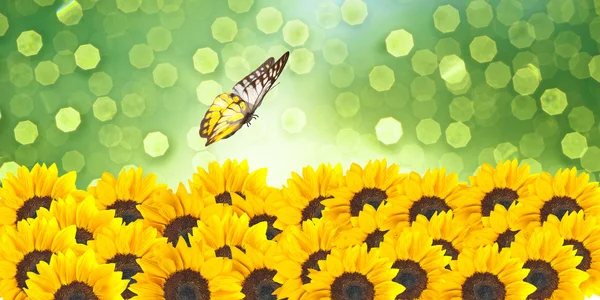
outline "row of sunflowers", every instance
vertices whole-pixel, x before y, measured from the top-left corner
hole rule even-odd
[[[213,161],[206,169],[201,168],[186,182],[173,189],[158,182],[154,174],[144,174],[141,168],[124,170],[116,177],[107,173],[85,191],[76,189],[76,173],[59,174],[55,165],[36,165],[32,168],[22,167],[2,181],[0,190],[0,297],[7,299],[291,299],[579,299],[600,293],[600,216],[600,187],[585,173],[577,174],[576,168],[560,170],[555,174],[531,174],[529,166],[513,161],[501,162],[496,166],[485,164],[467,182],[459,182],[457,175],[442,168],[427,171],[424,175],[400,173],[399,167],[384,160],[371,161],[364,166],[353,164],[345,170],[339,165],[321,165],[317,168],[305,167],[300,174],[294,173],[280,189],[266,184],[267,169],[250,171],[248,163],[228,160],[222,164]]]

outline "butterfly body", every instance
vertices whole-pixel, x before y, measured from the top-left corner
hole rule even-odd
[[[215,99],[207,111],[200,125],[200,136],[207,139],[206,146],[207,146],[219,140],[228,138],[234,134],[245,124],[250,125],[250,121],[258,117],[255,113],[268,91],[273,88],[276,81],[286,64],[290,52],[286,52],[276,63],[272,57],[268,59],[253,72],[244,78],[233,87],[232,92],[220,94]]]

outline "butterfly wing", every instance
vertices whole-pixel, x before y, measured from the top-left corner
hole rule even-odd
[[[240,129],[244,123],[244,119],[249,113],[248,108],[245,102],[235,95],[225,93],[218,96],[206,113],[204,118],[201,123],[200,128],[200,136],[207,139],[206,146],[207,146],[219,140],[228,138]]]
[[[233,87],[233,92],[246,102],[247,102],[251,112],[254,112],[261,103],[267,92],[272,88],[285,66],[289,57],[289,52],[286,52],[276,63],[272,57],[268,59],[258,68],[239,82]]]

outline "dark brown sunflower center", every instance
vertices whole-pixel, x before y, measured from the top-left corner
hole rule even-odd
[[[113,204],[107,207],[107,209],[115,209],[115,217],[122,218],[125,224],[129,224],[139,219],[142,219],[142,215],[137,208],[138,202],[131,200],[116,200]]]
[[[443,199],[435,196],[425,196],[420,199],[414,202],[412,206],[409,210],[409,219],[411,223],[415,221],[418,215],[424,215],[429,221],[435,213],[446,212],[450,210],[450,208]]]
[[[37,218],[37,210],[42,207],[49,209],[52,201],[52,198],[48,196],[40,197],[34,196],[34,197],[24,202],[24,203],[17,211],[17,222],[29,218]]]
[[[91,233],[87,230],[83,228],[79,228],[79,226],[76,231],[76,241],[77,243],[86,245],[88,241],[93,239],[93,234]]]
[[[46,250],[42,251],[34,250],[24,256],[22,260],[17,264],[16,269],[16,274],[17,286],[22,289],[26,287],[25,283],[28,278],[27,272],[31,272],[38,273],[37,268],[37,264],[42,261],[49,262],[52,255],[52,253],[50,250]]]
[[[266,221],[268,225],[266,235],[267,235],[267,239],[271,240],[276,237],[282,231],[274,227],[274,222],[275,222],[277,218],[275,216],[271,216],[266,214],[260,214],[262,215],[257,215],[250,219],[249,224],[251,226],[253,226],[261,222]]]
[[[199,272],[188,269],[178,271],[169,276],[163,285],[164,295],[166,300],[179,300],[183,299],[206,300],[211,300],[208,282]]]
[[[135,296],[136,294],[130,291],[129,288],[130,285],[137,282],[136,280],[131,277],[143,271],[139,264],[138,264],[136,260],[138,257],[134,255],[130,254],[117,254],[112,258],[106,261],[109,263],[115,263],[115,271],[121,271],[123,279],[129,280],[128,288],[121,294],[124,299],[129,299]]]
[[[529,260],[524,264],[523,268],[531,269],[528,275],[523,281],[530,283],[536,287],[536,291],[528,296],[528,299],[545,299],[550,298],[553,293],[558,287],[559,278],[558,273],[548,262],[541,260]]]
[[[331,300],[363,300],[374,299],[375,293],[374,285],[368,280],[366,276],[355,272],[353,273],[344,273],[335,279],[331,286]]]
[[[504,284],[499,280],[497,276],[490,273],[483,273],[477,272],[465,280],[462,286],[462,299],[469,300],[486,300],[505,299],[506,291]]]
[[[445,252],[444,256],[449,256],[453,259],[451,260],[456,260],[458,257],[459,251],[453,246],[451,242],[441,239],[436,239],[431,243],[434,245],[441,245]],[[449,264],[444,267],[449,270],[450,270],[450,266]]]
[[[274,283],[273,278],[277,272],[275,270],[271,270],[264,268],[253,270],[248,276],[247,276],[242,285],[242,292],[245,296],[245,300],[276,300],[277,296],[272,294],[282,285],[275,282]]]
[[[583,258],[579,265],[578,264],[577,268],[583,271],[587,271],[591,266],[591,252],[584,246],[582,242],[572,239],[571,239],[563,241],[565,245],[572,245],[573,249],[577,251],[576,256],[580,256]]]
[[[379,244],[383,241],[384,237],[384,236],[388,231],[389,230],[384,230],[382,231],[378,229],[375,230],[375,231],[367,235],[365,239],[365,243],[367,244],[368,249],[374,248],[375,247],[379,247]]]
[[[410,260],[397,260],[392,266],[392,268],[400,269],[393,281],[402,285],[405,287],[405,291],[398,295],[395,299],[415,299],[420,297],[422,293],[427,287],[428,280],[427,273],[417,262]]]
[[[232,253],[231,249],[229,245],[225,245],[215,250],[215,255],[218,257],[222,257],[232,259]],[[238,245],[237,246],[234,246],[245,253],[245,249],[242,247]]]
[[[188,247],[191,246],[190,241],[188,235],[192,233],[193,228],[197,227],[198,220],[199,219],[189,215],[185,215],[174,219],[168,224],[165,227],[163,234],[164,237],[167,237],[168,242],[172,243],[173,245],[177,245],[179,237],[183,237]]]
[[[232,205],[232,198],[230,192],[226,191],[216,196],[215,199],[216,203],[221,203],[225,204]],[[246,199],[245,195],[242,193],[238,191],[239,192],[234,192],[241,197],[241,198]]]
[[[332,197],[328,197],[320,196],[310,201],[306,207],[302,210],[302,221],[310,220],[311,219],[316,218],[318,219],[322,217],[322,212],[324,208],[324,206],[320,202],[326,199],[330,199]]]
[[[320,268],[318,264],[318,261],[323,260],[325,260],[327,256],[330,252],[329,250],[325,251],[326,250],[319,250],[319,251],[312,253],[306,261],[302,264],[302,268],[301,279],[303,284],[306,284],[310,282],[310,278],[308,277],[309,271],[309,269],[320,271]]]
[[[500,249],[505,248],[509,248],[514,241],[516,234],[520,231],[512,231],[508,228],[507,230],[499,235],[498,236],[496,240]]]
[[[387,199],[387,195],[385,191],[377,188],[363,188],[360,192],[356,193],[350,202],[350,211],[352,216],[358,216],[360,212],[367,203],[372,206],[376,209]]]
[[[496,204],[500,204],[507,209],[511,206],[513,202],[517,200],[519,196],[517,192],[511,189],[507,188],[495,188],[485,195],[482,201],[481,206],[481,212],[484,217],[490,216],[491,211],[493,211],[496,205]]]
[[[576,200],[569,197],[557,197],[555,196],[544,204],[540,211],[540,221],[545,222],[550,214],[557,216],[559,220],[567,213],[582,211],[582,207],[578,204]]]
[[[85,283],[76,281],[66,285],[64,285],[58,289],[54,295],[54,300],[98,300],[99,298],[94,293],[92,287]]]

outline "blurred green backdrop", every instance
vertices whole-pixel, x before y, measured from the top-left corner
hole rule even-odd
[[[210,160],[248,159],[252,168],[269,167],[269,184],[282,184],[292,171],[322,162],[363,163],[370,159],[385,157],[406,170],[424,171],[428,168],[445,166],[465,179],[481,164],[516,158],[531,165],[534,172],[575,166],[593,174],[600,171],[599,127],[596,121],[599,105],[600,56],[596,56],[600,39],[600,1],[586,0],[438,0],[277,0],[12,0],[0,2],[0,177],[17,166],[56,162],[62,171],[78,170],[78,185],[83,188],[106,171],[114,173],[129,165],[141,166],[171,185],[187,180],[198,166],[205,166]],[[205,148],[197,128],[208,106],[219,93],[231,90],[232,85],[270,56],[280,57],[286,50],[292,51],[288,66],[258,111],[260,118],[228,139]]]

